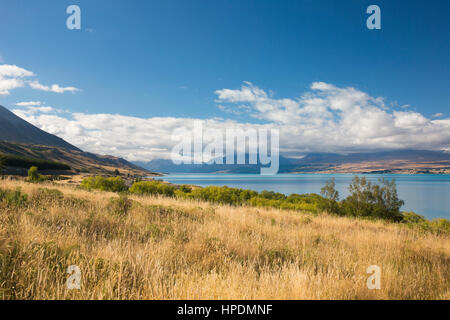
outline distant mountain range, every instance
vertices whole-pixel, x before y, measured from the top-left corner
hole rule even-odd
[[[100,174],[111,174],[117,169],[122,173],[129,173],[133,175],[145,176],[153,174],[151,172],[125,160],[114,156],[101,155],[85,152],[62,139],[54,135],[48,133],[34,126],[16,115],[2,106],[0,106],[0,155],[10,155],[36,159],[40,159],[56,161],[66,164],[76,171]]]
[[[450,154],[440,151],[412,150],[399,150],[397,151],[390,151],[366,153],[355,153],[346,155],[331,153],[310,153],[301,158],[291,158],[284,156],[280,156],[279,172],[282,173],[450,173]],[[163,159],[157,159],[147,162],[134,162],[138,165],[149,170],[164,173],[260,173],[261,164],[249,165],[201,164],[187,164],[175,165],[171,160]]]

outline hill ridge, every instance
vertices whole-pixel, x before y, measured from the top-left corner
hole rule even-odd
[[[21,118],[16,115],[8,109],[0,105],[0,140],[13,142],[51,146],[73,150],[82,151],[80,149],[57,136],[44,131],[40,129]]]

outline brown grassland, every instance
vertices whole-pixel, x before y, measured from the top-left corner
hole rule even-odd
[[[171,198],[130,196],[131,202],[110,201],[118,194],[97,191],[87,192],[68,185],[34,184],[18,181],[0,180],[0,188],[10,191],[20,187],[22,193],[28,194],[27,204],[17,206],[0,202],[0,299],[450,299],[450,236],[443,234],[439,235],[398,224],[278,210],[244,207],[233,207]],[[366,272],[369,265],[378,265],[381,269],[381,290],[368,290],[366,283],[369,276]],[[66,284],[69,275],[65,272],[70,265],[78,265],[81,271],[81,290],[68,290]],[[63,197],[43,189],[57,189],[63,193]]]

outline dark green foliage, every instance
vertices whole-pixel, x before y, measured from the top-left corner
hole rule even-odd
[[[285,200],[286,198],[286,196],[284,194],[278,193],[272,191],[268,191],[264,190],[259,195],[260,199],[261,198],[272,200]]]
[[[267,207],[283,209],[312,211],[310,212],[317,212],[319,204],[324,199],[320,196],[315,194],[299,195],[294,193],[287,197],[283,194],[270,191],[263,191],[260,193],[250,190],[235,188],[210,186],[208,187],[195,189],[188,193],[183,193],[181,187],[176,194],[179,197],[199,200],[211,202],[219,204],[236,205],[247,205],[261,207]]]
[[[163,195],[171,197],[175,195],[175,187],[158,181],[139,181],[135,182],[129,190],[129,192],[139,195]]]
[[[192,192],[192,188],[187,185],[181,185],[179,189],[181,192],[188,193]]]
[[[127,187],[124,180],[119,177],[113,177],[107,178],[99,176],[94,177],[89,177],[82,180],[81,187],[88,190],[92,189],[96,189],[104,191],[119,192],[127,191]]]
[[[338,200],[339,202],[339,193],[335,188],[335,180],[333,177],[331,180],[327,182],[325,186],[321,189],[321,194],[324,198],[324,199],[320,204],[320,209],[324,211],[329,213],[338,214],[340,213]]]
[[[5,166],[15,167],[28,168],[35,166],[40,168],[40,170],[71,170],[70,166],[63,163],[48,160],[38,159],[29,158],[11,155],[0,155],[0,162]]]
[[[236,205],[241,205],[247,202],[252,197],[257,195],[256,191],[247,190],[234,188],[230,188],[226,186],[222,187],[210,186],[208,187],[195,189],[190,193],[186,194],[186,197],[199,200],[208,201],[215,203],[221,204]]]
[[[404,201],[398,199],[395,181],[396,180],[388,181],[384,179],[379,180],[381,184],[380,185],[369,182],[364,178],[360,178],[356,176],[349,187],[350,195],[342,202],[341,207],[345,215],[357,217],[365,217],[390,220],[395,221],[402,221],[402,216],[399,210],[404,203]]]

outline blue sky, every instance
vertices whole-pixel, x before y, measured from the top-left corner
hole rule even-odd
[[[210,119],[220,117],[240,122],[265,123],[270,119],[243,112],[224,112],[219,106],[217,89],[239,90],[246,80],[276,99],[297,99],[310,90],[312,83],[323,82],[342,88],[352,87],[373,97],[383,97],[388,108],[418,112],[426,118],[447,117],[450,109],[450,3],[446,1],[372,1],[358,0],[336,1],[315,0],[281,1],[192,1],[113,1],[17,0],[0,2],[0,63],[14,65],[33,73],[41,85],[79,88],[79,91],[60,93],[33,89],[28,86],[19,87],[0,97],[0,104],[13,109],[17,102],[39,101],[44,105],[84,114],[117,114],[140,118],[163,117]],[[81,7],[82,30],[67,30],[65,9],[73,3]],[[382,30],[367,30],[365,8],[376,3],[381,9]],[[42,127],[49,127],[31,117],[29,120]]]

